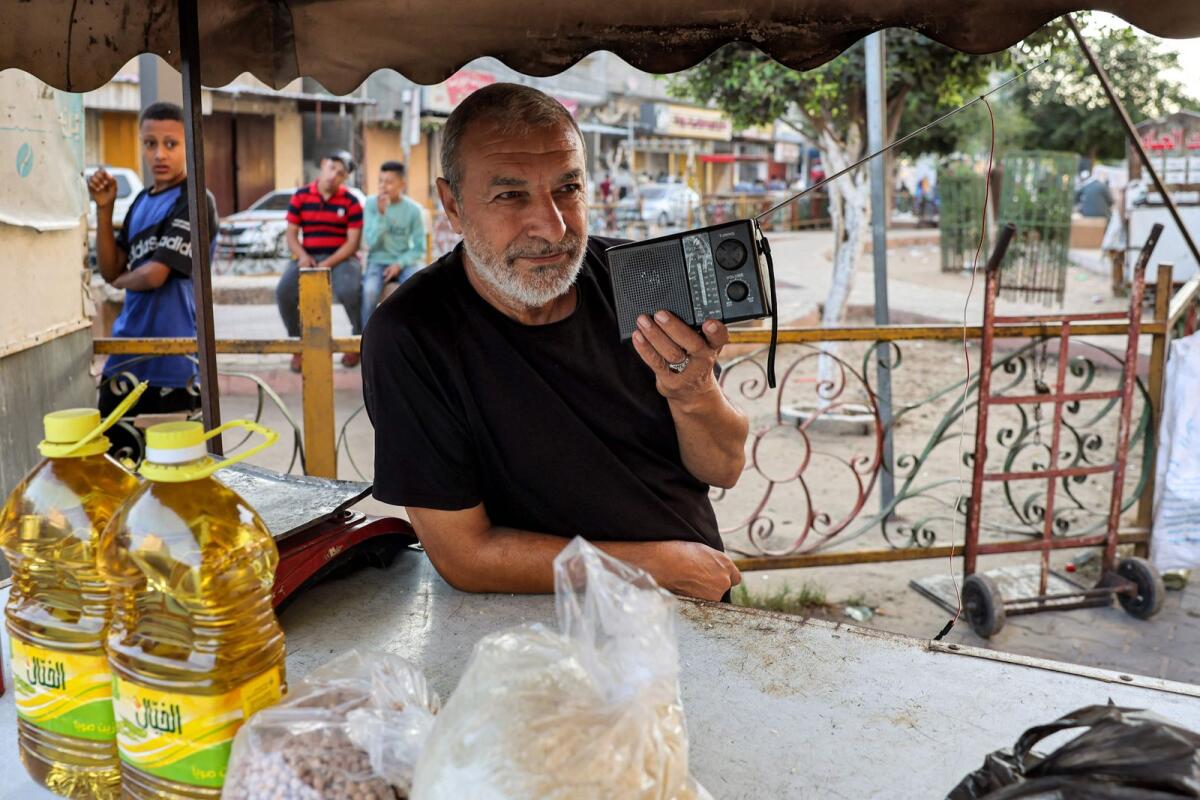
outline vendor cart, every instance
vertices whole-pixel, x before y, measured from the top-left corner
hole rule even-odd
[[[682,601],[678,618],[682,698],[690,733],[689,759],[693,775],[719,800],[771,798],[941,798],[991,751],[1010,745],[1023,730],[1083,706],[1108,702],[1151,710],[1183,726],[1200,730],[1200,687],[905,637],[816,620],[697,601]],[[403,553],[389,567],[356,573],[352,579],[326,583],[302,593],[281,615],[288,643],[287,675],[290,682],[353,647],[400,653],[418,664],[443,698],[451,694],[477,641],[485,634],[526,622],[555,623],[554,597],[464,594],[444,583],[422,553]],[[15,746],[0,747],[0,800],[32,800],[55,797],[32,784],[19,762]],[[0,741],[15,741],[15,714],[10,695],[0,699]]]
[[[1135,270],[1128,312],[1027,316],[1001,316],[996,313],[996,300],[1005,280],[1000,265],[1014,230],[1011,225],[1003,229],[996,249],[986,267],[981,364],[994,366],[982,368],[979,381],[972,487],[968,505],[962,598],[965,616],[978,636],[991,637],[1005,625],[1006,616],[1111,604],[1114,595],[1127,613],[1146,620],[1160,609],[1165,591],[1161,577],[1148,561],[1134,556],[1117,561],[1118,530],[1129,440],[1146,267],[1164,226],[1155,224],[1144,244]],[[1108,320],[1127,323],[1123,358],[1119,362],[1121,377],[1117,387],[1106,391],[1072,391],[1068,384],[1073,324]],[[992,365],[998,325],[1041,324],[1046,330],[1042,345],[1044,353],[1050,337],[1055,338],[1056,368],[1054,377],[1035,373],[1029,390],[1022,384],[993,394],[992,373],[1008,367],[1008,362]],[[1002,542],[981,542],[985,488],[1001,482],[1044,481],[1046,489],[1041,531],[1031,539],[1026,529]],[[1044,465],[1035,463],[1030,471],[988,468],[988,448],[995,431],[989,431],[989,410],[1005,406],[1033,407],[1035,435],[1045,439]],[[1065,405],[1104,401],[1118,406],[1118,430],[1113,461],[1106,463],[1066,464],[1061,452],[1071,447],[1064,417]],[[1070,537],[1058,531],[1055,501],[1069,500],[1069,481],[1084,475],[1112,475],[1112,490],[1102,533]],[[1041,557],[1036,593],[1019,597],[1004,597],[995,580],[977,569],[979,555],[1036,551]],[[1050,555],[1055,550],[1102,546],[1100,578],[1094,587],[1049,593]],[[1043,437],[1042,404],[1049,405],[1048,431]]]

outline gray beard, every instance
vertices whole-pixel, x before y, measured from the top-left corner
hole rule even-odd
[[[510,246],[505,253],[497,253],[477,237],[469,226],[463,225],[463,248],[475,267],[477,276],[502,298],[516,306],[532,309],[543,307],[567,292],[575,282],[581,269],[585,248],[583,238],[570,235],[557,245]],[[567,262],[528,271],[519,270],[516,266],[516,259],[523,256],[537,257],[565,251],[569,254]]]

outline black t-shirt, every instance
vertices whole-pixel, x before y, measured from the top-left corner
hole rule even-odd
[[[656,391],[654,376],[630,344],[620,342],[604,249],[617,242],[591,237],[577,283],[577,305],[570,317],[547,325],[527,326],[510,319],[481,298],[466,279],[460,246],[409,280],[373,313],[363,339],[364,397],[375,431],[375,497],[390,504],[447,510],[468,509],[482,502],[493,525],[595,540],[692,540],[723,550],[706,484],[693,477],[682,463],[676,431],[666,400]]]

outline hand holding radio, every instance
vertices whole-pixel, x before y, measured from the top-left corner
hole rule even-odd
[[[714,367],[729,336],[727,326],[715,320],[706,321],[699,332],[693,329],[670,312],[660,310],[652,317],[643,313],[637,320],[638,330],[631,335],[634,346],[640,357],[655,373],[658,391],[668,400],[685,401],[700,394],[719,389],[714,374]]]
[[[640,329],[638,319],[663,310],[694,331],[704,330],[709,322],[718,323],[723,337],[725,324],[768,317],[772,318],[772,336],[768,356],[768,384],[774,388],[774,349],[777,315],[775,310],[773,266],[768,243],[754,220],[735,221],[642,241],[617,245],[606,249],[621,340],[632,338]],[[682,373],[684,364],[669,353],[662,354],[673,371]]]

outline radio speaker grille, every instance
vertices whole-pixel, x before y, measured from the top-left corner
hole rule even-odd
[[[668,310],[690,326],[695,324],[686,267],[680,242],[673,239],[665,242],[618,249],[607,254],[613,283],[620,332],[623,339],[628,339],[636,328],[636,318],[642,314],[652,314],[659,310]]]

